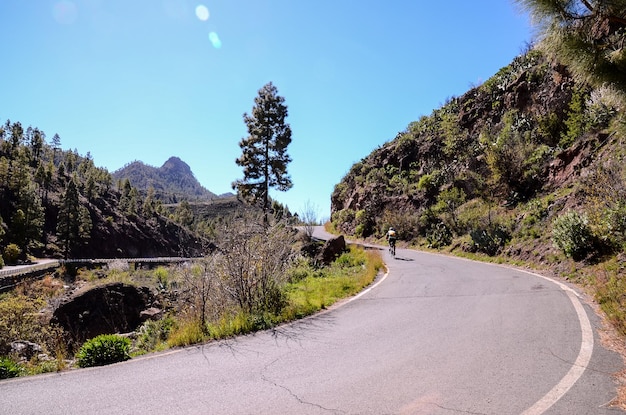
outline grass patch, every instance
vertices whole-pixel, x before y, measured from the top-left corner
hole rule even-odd
[[[624,273],[623,264],[618,259],[614,258],[599,265],[597,270],[590,274],[589,278],[594,289],[596,301],[597,301],[611,323],[622,336],[626,336],[626,279]]]
[[[342,255],[328,268],[321,271],[310,267],[306,276],[293,283],[289,284],[286,289],[288,304],[283,311],[283,318],[287,320],[299,318],[309,315],[330,306],[339,300],[356,294],[371,283],[384,265],[379,252],[352,246],[349,252]],[[299,273],[305,271],[300,267]]]
[[[182,347],[205,342],[209,339],[208,335],[201,325],[199,321],[195,319],[179,319],[175,325],[167,340],[167,345],[170,347]]]

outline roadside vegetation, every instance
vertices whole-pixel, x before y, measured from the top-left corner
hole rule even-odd
[[[266,228],[261,217],[242,216],[223,223],[220,249],[202,259],[177,266],[160,266],[154,269],[134,269],[117,264],[106,268],[75,270],[75,276],[62,269],[37,281],[25,282],[11,292],[0,295],[0,378],[4,378],[106,364],[126,360],[135,356],[171,348],[208,342],[266,329],[313,314],[357,293],[372,282],[384,266],[379,252],[351,245],[331,263],[326,265],[302,253],[302,246],[321,245],[313,242],[304,234],[277,221]],[[71,287],[86,287],[106,284],[111,282],[121,282],[150,288],[156,294],[163,311],[159,318],[148,320],[131,333],[104,334],[73,347],[62,329],[49,324],[51,312]],[[37,348],[26,358],[11,352],[11,343],[17,340],[24,341]]]

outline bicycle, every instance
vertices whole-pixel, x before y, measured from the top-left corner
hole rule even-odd
[[[396,243],[395,239],[389,239],[389,252],[395,259],[396,251]]]

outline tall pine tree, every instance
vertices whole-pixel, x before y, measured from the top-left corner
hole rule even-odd
[[[287,107],[284,103],[284,98],[278,95],[277,88],[270,82],[258,91],[258,96],[255,98],[251,116],[246,113],[243,115],[249,136],[241,140],[239,144],[243,154],[235,162],[243,168],[244,179],[235,181],[232,185],[242,197],[253,203],[261,201],[266,219],[269,206],[269,188],[275,188],[280,191],[289,190],[293,185],[290,177],[287,172],[287,166],[291,159],[287,152],[287,148],[291,141],[291,127],[285,122],[288,112]]]
[[[89,238],[92,226],[91,218],[88,211],[85,207],[80,205],[79,194],[75,180],[72,176],[68,182],[59,212],[57,222],[57,234],[60,242],[62,243],[65,259],[67,259],[73,248],[83,241]]]

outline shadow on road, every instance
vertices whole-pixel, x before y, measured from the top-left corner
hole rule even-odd
[[[395,260],[411,262],[415,260],[410,258],[405,258],[397,256],[394,258]]]

